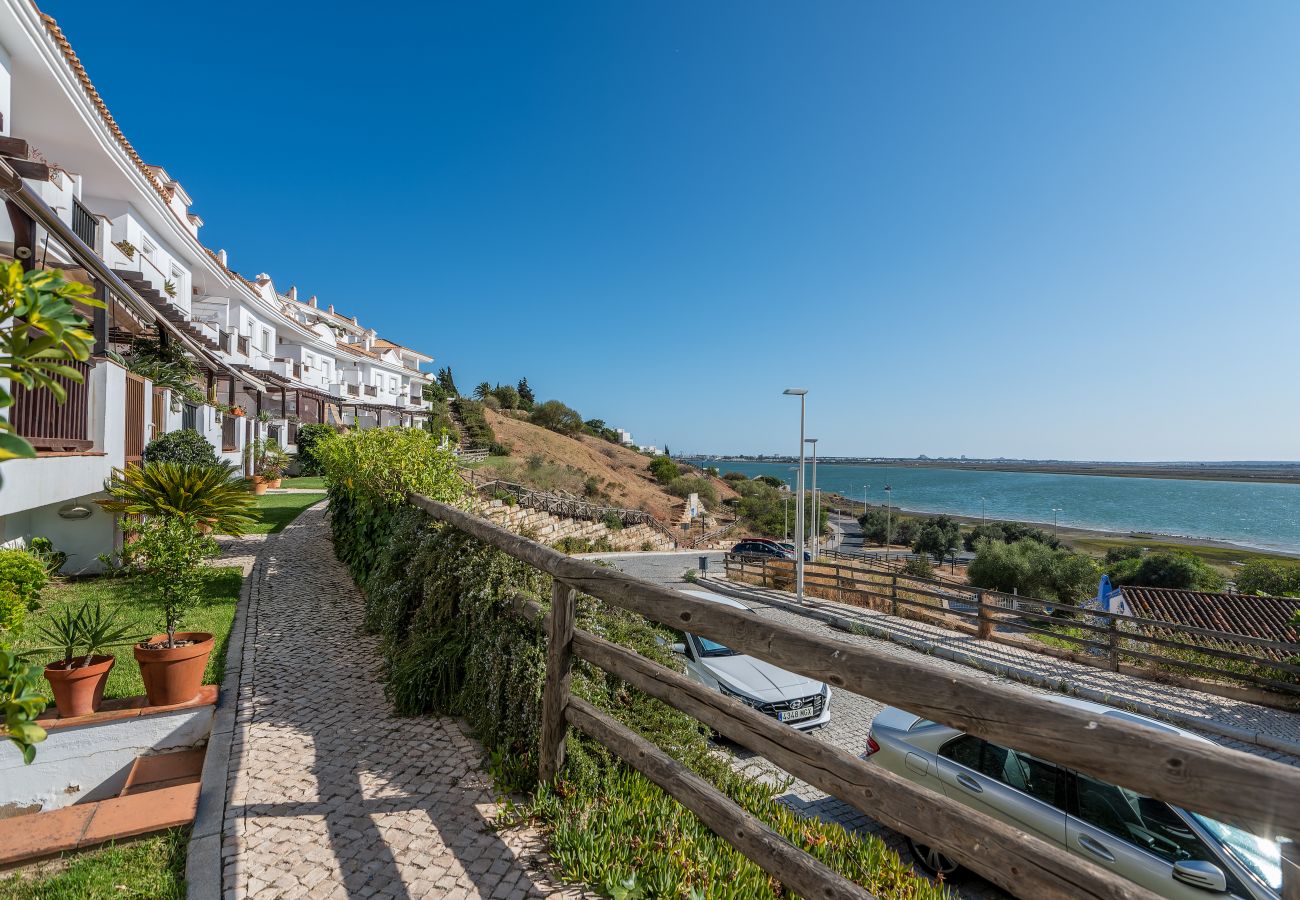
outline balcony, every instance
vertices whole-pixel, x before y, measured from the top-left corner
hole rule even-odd
[[[249,356],[249,337],[240,334],[237,339],[237,351],[240,355]]]
[[[370,385],[365,385],[364,390],[365,396],[372,397],[377,397],[378,393],[377,387]]]
[[[64,364],[78,371],[84,379],[79,383],[60,375],[52,376],[66,391],[66,401],[60,405],[50,390],[40,389],[31,392],[16,384],[12,386],[13,404],[10,410],[10,419],[18,435],[24,438],[39,451],[54,452],[84,452],[93,448],[89,427],[89,396],[88,381],[92,367],[90,363],[73,361]]]

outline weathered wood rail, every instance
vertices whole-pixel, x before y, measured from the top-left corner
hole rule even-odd
[[[1115,671],[1129,661],[1200,676],[1244,682],[1289,697],[1300,698],[1300,665],[1295,664],[1296,644],[1075,605],[1036,599],[912,576],[890,569],[876,569],[866,564],[810,563],[805,565],[805,591],[853,605],[920,620],[989,640],[1005,640],[1006,632],[1046,636],[1079,648],[1075,661]],[[723,561],[727,574],[780,589],[794,584],[794,562],[761,556],[727,554]],[[1033,641],[1017,641],[1016,647],[1050,654],[1049,645]],[[1217,659],[1242,664],[1231,671],[1209,664]],[[1070,629],[1084,634],[1071,634],[1059,629]]]
[[[1218,818],[1249,823],[1282,835],[1300,835],[1300,769],[1112,717],[1101,718],[965,672],[952,672],[929,660],[877,655],[858,644],[817,635],[720,604],[711,603],[562,554],[468,513],[417,495],[410,500],[428,514],[552,576],[555,584],[550,614],[531,601],[518,602],[519,613],[546,625],[548,642],[539,768],[543,780],[553,777],[563,766],[565,729],[572,725],[592,737],[667,791],[756,864],[804,897],[868,897],[872,895],[777,835],[656,746],[569,693],[569,671],[575,655],[619,677],[768,758],[787,771],[889,825],[935,847],[1014,894],[1034,898],[1150,898],[1155,895],[1079,857],[779,723],[741,703],[690,682],[679,673],[575,627],[575,598],[578,591],[676,629],[688,630],[793,671],[1146,794]],[[1286,900],[1300,889],[1300,867],[1287,863]]]

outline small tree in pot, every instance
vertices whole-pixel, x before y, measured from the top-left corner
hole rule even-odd
[[[275,441],[268,439],[256,439],[249,444],[246,449],[252,464],[253,474],[253,493],[259,495],[264,494],[268,488],[279,488],[284,470],[288,467],[289,457]]]
[[[114,656],[102,652],[110,647],[127,641],[136,630],[134,623],[121,621],[118,609],[106,611],[98,602],[93,605],[85,603],[74,612],[70,607],[64,607],[52,614],[41,630],[42,637],[62,652],[62,659],[46,665],[44,674],[51,686],[60,716],[65,718],[87,715],[97,710],[102,702],[104,687],[115,662]]]
[[[165,631],[137,644],[134,649],[150,705],[168,705],[187,702],[197,696],[208,659],[214,645],[211,633],[179,631],[186,613],[202,599],[204,585],[203,560],[217,553],[217,544],[184,518],[157,515],[131,524],[128,530],[133,539],[123,551],[123,561],[138,576],[143,598],[159,610]]]

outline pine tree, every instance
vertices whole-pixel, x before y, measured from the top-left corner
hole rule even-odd
[[[521,402],[521,406],[526,409],[531,409],[535,401],[535,396],[525,377],[520,379],[517,385],[517,391]]]
[[[455,385],[451,368],[449,365],[439,370],[436,377],[439,384],[448,396],[453,397],[458,397],[459,393]]]

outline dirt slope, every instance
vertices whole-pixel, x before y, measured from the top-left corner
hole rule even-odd
[[[489,409],[485,415],[499,442],[511,446],[512,454],[508,461],[492,461],[502,479],[516,481],[541,489],[560,489],[597,502],[647,511],[666,522],[675,517],[674,508],[680,509],[684,501],[671,495],[649,476],[649,458],[636,451],[587,435],[570,438]],[[712,479],[720,500],[736,496],[730,487],[719,479]],[[538,455],[544,460],[545,466],[530,465],[529,460]],[[588,479],[596,480],[590,484],[601,496],[593,496],[588,488]]]

